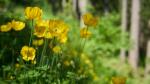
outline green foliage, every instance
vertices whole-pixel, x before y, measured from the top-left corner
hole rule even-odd
[[[116,14],[112,14],[112,15],[103,16],[100,18],[100,22],[99,22],[100,24],[94,29],[98,29],[99,30],[94,30],[93,32],[93,36],[90,38],[95,40],[92,40],[88,41],[87,46],[86,45],[87,52],[92,52],[91,54],[92,56],[93,52],[98,55],[105,56],[117,56],[119,54],[119,50],[122,48],[127,49],[125,50],[129,49],[129,45],[130,45],[128,37],[128,33],[126,31],[123,35],[121,32],[120,21],[119,23],[120,19],[120,16]],[[89,47],[93,47],[92,49]],[[125,39],[122,39],[123,38]]]
[[[98,26],[95,28],[91,27],[88,29],[92,31],[92,35],[91,38],[85,40],[84,52],[81,51],[82,47],[81,45],[84,43],[84,40],[78,39],[80,38],[79,33],[79,27],[76,27],[80,24],[74,22],[74,20],[68,18],[66,21],[71,24],[70,38],[68,43],[67,44],[67,48],[71,49],[69,51],[65,50],[68,60],[77,59],[76,57],[78,57],[80,61],[76,61],[79,62],[79,68],[77,68],[83,70],[85,76],[88,76],[88,80],[89,84],[109,84],[113,76],[123,76],[127,77],[131,72],[129,65],[121,65],[120,67],[119,59],[118,59],[120,48],[123,48],[127,50],[129,49],[129,45],[130,45],[128,37],[128,33],[126,31],[121,37],[121,31],[120,24],[119,19],[120,21],[120,16],[116,14],[109,14],[111,15],[100,17],[100,18]],[[122,74],[122,71],[124,71],[124,74]],[[122,41],[121,38],[124,38]],[[118,68],[118,70],[115,69]],[[109,62],[108,60],[109,58]],[[98,80],[97,78],[98,76]]]

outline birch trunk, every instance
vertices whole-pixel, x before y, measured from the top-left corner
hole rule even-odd
[[[147,44],[147,48],[146,59],[146,63],[145,76],[146,76],[150,75],[150,39],[149,39]]]
[[[139,50],[139,26],[140,28],[139,24],[140,14],[139,16],[140,6],[140,0],[132,0],[131,16],[131,30],[130,39],[133,43],[133,45],[130,51],[129,52],[129,62],[132,68],[136,71],[137,71],[138,64]]]
[[[83,21],[81,16],[85,13],[87,12],[87,0],[77,0],[79,1],[79,5],[80,15],[80,26],[83,27],[84,27]]]

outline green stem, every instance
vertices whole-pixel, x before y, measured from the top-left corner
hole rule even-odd
[[[86,42],[86,37],[83,42],[83,44],[81,52],[82,53],[84,49]],[[88,28],[87,26],[86,33],[87,35],[88,29]]]
[[[53,68],[54,62],[55,60],[55,58],[54,54],[52,59],[51,66],[51,71]]]
[[[56,53],[52,53],[52,61],[51,66],[53,69],[54,62],[56,58],[56,56],[54,54]],[[56,38],[54,37],[52,41],[52,45],[55,46],[56,44]]]
[[[82,44],[83,38],[81,38],[79,46],[79,50],[83,49],[82,48]]]
[[[30,47],[32,42],[34,29],[34,20],[33,19],[31,20],[32,24],[30,35],[29,46]],[[30,81],[28,79],[30,78],[27,78],[27,83]],[[24,73],[26,72],[25,70]],[[28,64],[28,63],[27,62],[27,64]]]
[[[29,46],[31,46],[32,41],[33,37],[34,27],[33,29],[34,25],[34,20],[32,20],[32,26],[30,35]]]
[[[41,56],[40,62],[40,66],[44,64],[43,63],[45,60],[45,55],[48,42],[47,38],[46,40],[45,38],[44,45]]]

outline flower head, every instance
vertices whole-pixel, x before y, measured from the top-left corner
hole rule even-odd
[[[113,84],[125,84],[126,80],[126,78],[124,77],[113,77],[112,80]]]
[[[93,14],[87,13],[82,16],[82,17],[85,25],[88,26],[96,26],[98,22],[97,18],[92,15]]]
[[[66,60],[64,62],[65,67],[66,66],[70,66],[70,61]]]
[[[64,21],[58,20],[51,20],[47,21],[43,20],[37,20],[35,27],[34,34],[35,35],[38,37],[43,37],[49,39],[54,38],[52,37],[56,37],[60,42],[61,43],[65,43],[67,40],[67,34],[69,30],[68,25],[63,22]]]
[[[7,32],[11,30],[11,23],[9,22],[5,25],[1,25],[0,27],[0,31],[3,32]]]
[[[53,52],[56,53],[60,53],[61,49],[59,46],[55,46],[53,49]]]
[[[30,61],[34,60],[36,52],[36,50],[34,48],[26,46],[23,46],[20,53],[21,53],[23,60],[27,61],[32,60]]]
[[[34,34],[35,35],[38,37],[44,37],[45,34],[48,27],[48,21],[42,20],[38,20],[36,23],[35,27]]]
[[[68,26],[66,26],[68,25],[64,23],[60,25],[62,30],[63,31],[59,34],[58,39],[60,43],[66,43],[68,38],[67,35],[67,34],[69,30]]]
[[[64,39],[64,37],[66,37],[68,31],[68,25],[66,24],[62,21],[61,20],[49,20],[48,27],[44,35],[45,38],[53,38],[53,37],[57,37],[58,39],[61,40],[62,43],[65,42],[67,40],[67,38]],[[63,39],[62,38],[63,38]],[[63,40],[63,41],[62,41]]]
[[[36,46],[40,46],[43,45],[44,41],[43,39],[39,39],[37,40],[33,40],[32,44]]]
[[[86,38],[90,37],[91,34],[90,30],[89,32],[87,28],[83,28],[80,30],[80,34],[81,38]]]
[[[19,31],[23,29],[24,27],[25,29],[25,23],[20,21],[16,21],[14,19],[11,23],[12,27],[15,31]]]
[[[26,7],[25,10],[25,14],[26,18],[32,20],[33,19],[37,19],[41,18],[42,12],[42,10],[38,7]]]
[[[16,68],[20,68],[21,67],[19,63],[16,63],[15,66]]]
[[[61,21],[59,20],[50,20],[49,23],[49,30],[53,36],[57,36],[62,32],[61,29],[60,25]]]
[[[68,28],[67,23],[66,25],[63,21],[59,20],[50,20],[49,23],[49,31],[51,32],[52,36],[57,37],[63,33],[67,33],[68,32]]]
[[[61,34],[58,38],[59,42],[62,43],[66,43],[68,38],[66,34]]]

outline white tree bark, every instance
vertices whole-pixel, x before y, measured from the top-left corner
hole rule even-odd
[[[140,0],[132,0],[131,16],[131,31],[130,38],[133,43],[133,45],[130,51],[129,52],[129,62],[132,68],[136,71],[137,71],[138,64],[139,50],[139,28],[140,28],[139,24],[140,14],[139,16],[140,8]]]
[[[87,12],[87,1],[89,0],[78,0],[79,2],[80,16],[81,14],[80,19],[80,26],[83,27],[84,27],[83,21],[81,16],[85,13]]]
[[[77,0],[73,0],[72,3],[73,12],[76,13],[77,9]]]
[[[146,59],[145,66],[146,64],[145,71],[145,77],[148,78],[146,77],[150,76],[150,39],[148,39],[147,44],[146,56],[145,61]],[[148,26],[150,29],[150,19],[148,22]]]
[[[145,74],[146,78],[149,74],[150,76],[150,38],[147,43],[147,48],[146,59],[146,63]]]
[[[109,0],[104,0],[104,5],[105,3],[104,8],[104,13],[106,17],[109,13],[109,7],[108,9]]]

